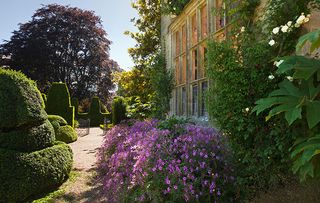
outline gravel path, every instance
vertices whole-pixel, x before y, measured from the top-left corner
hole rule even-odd
[[[103,140],[103,131],[99,128],[90,128],[90,134],[79,138],[76,142],[70,144],[74,154],[74,163],[73,168],[78,174],[75,181],[71,183],[66,182],[65,194],[54,201],[56,203],[66,203],[70,202],[75,203],[98,203],[107,201],[101,196],[101,184],[98,183],[95,178],[96,157],[96,153],[101,145]]]
[[[96,158],[95,155],[97,151],[101,145],[103,140],[103,131],[99,128],[90,128],[90,134],[82,137],[79,137],[77,141],[73,143],[70,144],[71,147],[73,151],[74,157],[74,164],[73,166],[75,170],[88,171],[89,171],[95,167]]]

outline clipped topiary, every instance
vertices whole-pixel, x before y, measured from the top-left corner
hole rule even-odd
[[[55,137],[57,141],[61,141],[66,143],[70,143],[76,141],[78,137],[76,131],[71,126],[67,125],[67,123],[63,117],[56,115],[48,115],[48,119],[52,125],[54,129],[55,133]]]
[[[42,93],[41,96],[42,94],[42,98],[44,102],[44,106],[46,107],[47,103],[47,98],[46,94]]]
[[[75,142],[78,138],[76,131],[71,126],[67,125],[65,126],[63,126],[59,127],[59,128],[56,133],[56,140],[61,141],[66,143],[70,143]]]
[[[62,184],[68,178],[72,165],[72,152],[70,147],[64,143],[58,143],[54,142],[54,129],[48,120],[45,112],[41,94],[36,87],[35,83],[19,72],[0,68],[0,166],[0,202],[24,202],[28,197],[54,188]]]
[[[110,114],[105,108],[106,113],[102,113],[103,104],[101,103],[99,98],[97,97],[93,97],[91,101],[90,106],[89,113],[79,113],[78,116],[79,119],[90,119],[90,126],[93,127],[98,127],[102,124],[104,124],[104,119],[110,119]]]
[[[123,98],[121,97],[115,97],[112,104],[112,123],[115,125],[119,124],[122,120],[126,119],[126,104]]]
[[[74,106],[75,112],[74,110],[75,114],[75,118],[78,119],[79,109],[79,102],[77,98],[72,98],[71,103],[72,106]]]
[[[65,83],[58,83],[54,82],[49,90],[47,97],[47,103],[46,110],[48,114],[53,115],[58,115],[64,118],[70,126],[74,127],[74,108],[71,104],[69,91]]]

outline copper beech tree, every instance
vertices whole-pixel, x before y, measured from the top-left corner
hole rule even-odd
[[[42,7],[36,11],[29,22],[20,25],[19,29],[13,32],[11,39],[0,46],[0,55],[7,60],[2,60],[2,65],[8,66],[13,69],[20,70],[32,79],[36,80],[40,89],[45,90],[50,82],[54,82],[61,81],[66,83],[70,89],[72,94],[80,99],[92,96],[94,94],[101,95],[106,98],[113,85],[111,78],[111,72],[114,68],[118,68],[117,63],[109,58],[110,42],[107,38],[106,33],[102,26],[100,17],[96,16],[93,11],[88,11],[73,7],[51,4]]]

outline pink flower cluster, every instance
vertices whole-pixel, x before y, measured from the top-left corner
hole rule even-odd
[[[225,193],[224,189],[231,184],[232,186],[233,178],[229,175],[231,170],[225,159],[226,148],[220,136],[214,129],[210,128],[201,127],[189,124],[176,126],[181,134],[172,136],[172,132],[168,130],[163,130],[157,129],[158,121],[152,120],[153,121],[136,122],[131,126],[124,124],[116,126],[105,135],[104,143],[101,148],[98,155],[98,168],[100,172],[100,177],[103,182],[104,192],[109,202],[117,202],[128,201],[132,202],[157,201],[179,201],[191,202],[198,201],[219,202]]]

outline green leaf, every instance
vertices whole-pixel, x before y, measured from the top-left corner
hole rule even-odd
[[[314,102],[309,102],[306,107],[307,114],[307,119],[309,128],[311,129],[317,125],[320,121],[320,101],[312,101]]]
[[[316,49],[320,47],[320,29],[319,29],[305,35],[301,37],[300,38],[296,46],[296,50],[297,52],[301,51],[301,50],[306,43],[307,42],[309,41],[311,43],[310,52],[312,53]]]
[[[287,121],[289,124],[290,125],[295,121],[298,119],[301,119],[302,118],[301,111],[302,113],[302,108],[293,108],[285,112],[285,117]]]

